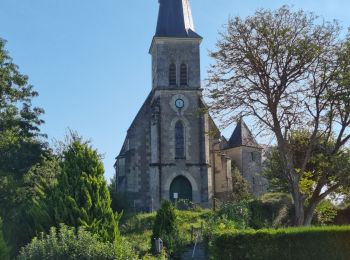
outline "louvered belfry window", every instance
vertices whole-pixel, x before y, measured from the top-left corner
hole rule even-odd
[[[184,131],[184,127],[181,121],[178,121],[175,126],[175,158],[180,159],[185,157],[185,146]]]
[[[170,63],[169,72],[169,85],[172,86],[176,86],[176,66],[173,62],[171,65]]]
[[[180,85],[183,86],[187,86],[188,84],[188,74],[187,65],[183,63],[182,63],[180,67]]]

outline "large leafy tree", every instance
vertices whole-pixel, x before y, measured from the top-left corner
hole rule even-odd
[[[45,143],[39,141],[37,137],[41,137],[39,126],[44,122],[40,117],[44,111],[40,108],[32,106],[32,99],[38,96],[37,92],[33,90],[33,86],[28,83],[28,77],[20,73],[17,65],[15,65],[5,48],[5,41],[0,38],[0,172],[5,173],[11,173],[15,178],[19,178],[28,171],[30,167],[40,161],[40,157]]]
[[[350,46],[348,40],[343,44],[339,44],[339,27],[336,22],[323,22],[314,15],[300,11],[294,12],[285,6],[275,11],[263,10],[257,11],[254,15],[243,20],[239,17],[228,20],[227,31],[222,33],[217,45],[217,50],[210,52],[215,61],[209,72],[208,96],[211,100],[210,105],[213,113],[223,120],[223,124],[228,124],[243,116],[249,116],[254,119],[258,127],[270,134],[276,139],[278,151],[283,165],[283,173],[286,177],[294,202],[296,217],[296,225],[309,225],[308,217],[304,214],[308,196],[299,186],[300,181],[307,173],[307,167],[320,138],[335,141],[327,160],[331,160],[347,142],[350,138],[349,128],[350,122],[350,72]],[[292,131],[303,129],[311,133],[305,145],[305,153],[297,168],[290,140]],[[333,192],[338,187],[330,186],[327,190],[322,190],[318,196],[323,197]],[[325,176],[318,179],[317,188],[324,182]]]
[[[14,64],[11,58],[5,48],[5,41],[0,38],[0,213],[4,222],[4,232],[14,254],[19,247],[30,240],[34,234],[29,213],[33,198],[33,193],[26,183],[25,176],[32,166],[40,162],[45,155],[49,153],[44,138],[45,136],[40,133],[39,127],[43,122],[40,117],[44,110],[33,106],[31,100],[39,95],[28,82],[28,77],[20,73],[18,66]]]
[[[72,140],[64,149],[62,154],[61,173],[58,178],[58,183],[56,191],[51,201],[52,211],[49,215],[53,216],[55,223],[63,223],[70,226],[77,227],[82,226],[93,233],[97,234],[106,241],[114,242],[119,236],[118,223],[118,214],[114,213],[111,207],[111,201],[108,187],[103,175],[104,170],[100,155],[85,142],[76,136],[72,136]]]

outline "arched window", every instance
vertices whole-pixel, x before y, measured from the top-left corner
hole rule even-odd
[[[175,158],[179,159],[184,158],[185,158],[185,144],[184,131],[184,127],[181,121],[178,121],[175,126]]]
[[[187,65],[183,63],[182,63],[180,67],[180,85],[183,86],[187,86],[188,84],[188,76]]]
[[[171,65],[170,63],[169,72],[169,85],[172,86],[176,86],[176,66],[173,62]]]

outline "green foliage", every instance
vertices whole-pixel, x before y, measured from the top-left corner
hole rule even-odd
[[[165,246],[169,252],[171,254],[175,253],[176,248],[179,243],[179,234],[178,223],[175,211],[175,208],[170,201],[163,201],[161,207],[157,212],[156,218],[154,223],[152,235],[151,239],[152,243],[152,247],[154,250],[154,239],[161,238]]]
[[[128,200],[124,194],[120,193],[117,192],[116,180],[116,176],[114,174],[114,177],[110,179],[110,183],[108,186],[109,191],[111,199],[111,207],[114,212],[121,212],[127,209]]]
[[[31,213],[34,207],[34,200],[37,194],[28,184],[26,176],[33,166],[41,162],[43,157],[49,154],[46,143],[40,131],[39,127],[43,122],[40,118],[44,111],[40,108],[32,106],[32,99],[39,95],[28,82],[28,77],[20,73],[17,65],[15,65],[5,48],[5,41],[0,38],[0,215],[4,222],[4,235],[11,247],[11,255],[14,256],[19,248],[30,240],[37,230],[37,225],[33,224],[33,219]]]
[[[203,209],[200,206],[189,200],[183,199],[179,199],[181,200],[177,200],[175,206],[177,210],[188,211],[200,211]]]
[[[291,134],[289,141],[290,148],[293,153],[294,163],[299,181],[299,189],[305,198],[304,203],[304,207],[306,210],[306,214],[312,215],[320,202],[324,201],[327,195],[345,194],[350,186],[350,180],[349,176],[350,166],[349,150],[345,149],[340,149],[335,155],[334,152],[335,141],[327,141],[324,137],[320,136],[315,143],[310,155],[310,159],[306,165],[303,172],[300,170],[303,166],[303,161],[306,155],[311,134],[306,131],[296,131]],[[269,190],[276,191],[290,192],[288,180],[283,170],[283,165],[278,152],[275,148],[270,155],[263,174],[269,183]]]
[[[350,254],[350,227],[320,227],[316,228],[307,227],[303,228],[274,229],[258,230],[248,230],[240,231],[233,229],[219,231],[211,235],[210,246],[210,251],[212,255],[212,259],[265,259],[278,260],[282,259],[286,260],[303,259],[327,260],[330,259],[348,259]]]
[[[120,229],[121,235],[125,236],[130,242],[132,247],[135,252],[137,252],[140,257],[145,255],[151,251],[151,247],[150,238],[152,234],[152,231],[156,214],[154,213],[149,213],[145,214],[123,214],[123,215],[120,221]]]
[[[250,203],[251,217],[249,225],[252,228],[258,229],[270,227],[284,227],[292,225],[293,221],[293,204],[291,196],[287,194],[283,193],[265,193],[260,199],[251,201]]]
[[[72,141],[64,148],[61,165],[62,173],[59,175],[57,188],[51,202],[53,206],[51,215],[54,216],[54,223],[63,223],[70,226],[77,227],[82,226],[93,233],[98,235],[106,241],[112,242],[119,237],[118,224],[118,216],[111,208],[111,200],[107,185],[103,175],[105,171],[101,162],[101,158],[96,151],[91,148],[88,144],[76,136],[72,136]]]
[[[45,199],[51,194],[56,182],[56,176],[59,172],[58,160],[52,156],[43,158],[41,162],[35,165],[25,174],[19,180],[15,180],[13,176],[9,175],[1,179],[0,184],[3,188],[1,193],[4,194],[1,198],[1,204],[4,207],[0,209],[5,224],[4,230],[5,236],[10,245],[12,250],[11,255],[14,256],[21,247],[29,242],[38,232],[47,231],[51,224],[51,219],[46,210]]]
[[[263,170],[262,175],[264,177],[268,180],[268,191],[271,192],[279,192],[288,193],[289,191],[289,186],[287,178],[284,169],[283,164],[280,158],[279,153],[277,148],[273,148],[271,152],[267,155],[267,159],[265,162],[265,166]]]
[[[156,215],[155,213],[145,213],[141,214],[135,214],[137,215],[131,214],[123,214],[123,215],[120,222],[122,228],[121,230],[122,234],[129,234],[135,232],[142,232],[148,230],[152,230],[153,228]]]
[[[338,213],[337,208],[333,205],[331,201],[327,200],[325,200],[318,204],[318,205],[315,212],[314,221],[313,219],[314,224],[319,225],[326,225],[333,224],[336,217]]]
[[[9,259],[9,249],[3,236],[2,225],[2,221],[0,217],[0,259],[5,260]]]
[[[238,168],[232,160],[231,170],[232,172],[232,183],[233,189],[232,196],[232,200],[238,202],[244,200],[251,199],[251,195],[250,188],[248,183],[243,177]]]
[[[18,70],[18,66],[14,64],[11,58],[5,48],[5,41],[0,38],[0,91],[1,95],[0,104],[0,128],[1,132],[7,129],[16,129],[22,138],[24,136],[31,137],[36,136],[39,132],[39,125],[44,122],[38,118],[43,112],[43,110],[39,108],[32,108],[31,100],[39,94],[33,90],[33,86],[28,84],[28,77],[21,74]]]
[[[221,222],[226,219],[234,222],[236,227],[236,228],[243,229],[248,227],[249,225],[250,219],[251,213],[250,215],[249,202],[247,201],[243,201],[239,202],[227,202],[220,204],[220,208],[217,212],[217,216],[218,216],[223,219],[217,222]]]
[[[242,229],[251,228],[258,229],[270,227],[282,227],[291,225],[293,217],[293,203],[290,195],[282,193],[266,193],[260,199],[247,200],[239,202],[226,202],[221,204],[219,209],[216,213],[216,218],[213,222],[215,228],[218,223],[223,223],[227,226],[233,226],[238,229]]]
[[[50,229],[49,234],[34,238],[31,243],[21,249],[18,259],[28,260],[47,259],[57,259],[68,260],[73,259],[80,260],[89,259],[104,260],[129,259],[135,259],[136,257],[127,243],[122,239],[118,239],[115,243],[107,242],[103,242],[98,235],[90,233],[86,229],[81,227],[77,229],[62,225],[61,225],[59,231],[54,227]]]
[[[148,254],[151,250],[151,244],[150,237],[152,237],[152,231],[156,217],[156,213],[144,213],[142,214],[123,214],[120,222],[121,226],[120,230],[122,235],[126,237],[131,244],[134,251],[138,253],[140,258],[145,259],[151,259]],[[195,211],[191,211],[175,210],[177,218],[179,234],[181,234],[176,249],[177,252],[181,252],[183,248],[190,246],[194,241],[195,232],[201,229],[213,216],[213,212],[210,210],[199,209]],[[191,235],[192,231],[194,232],[192,238]],[[157,256],[161,259],[161,256]]]

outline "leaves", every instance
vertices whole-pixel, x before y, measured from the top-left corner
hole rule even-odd
[[[118,259],[134,259],[136,256],[132,251],[128,243],[122,239],[118,240],[118,244],[107,242],[102,242],[100,237],[87,231],[85,228],[81,227],[77,229],[61,224],[59,229],[52,227],[47,235],[42,234],[40,237],[35,237],[32,242],[23,248],[22,249],[18,259],[34,260],[37,259],[85,259],[109,259],[113,260]]]

